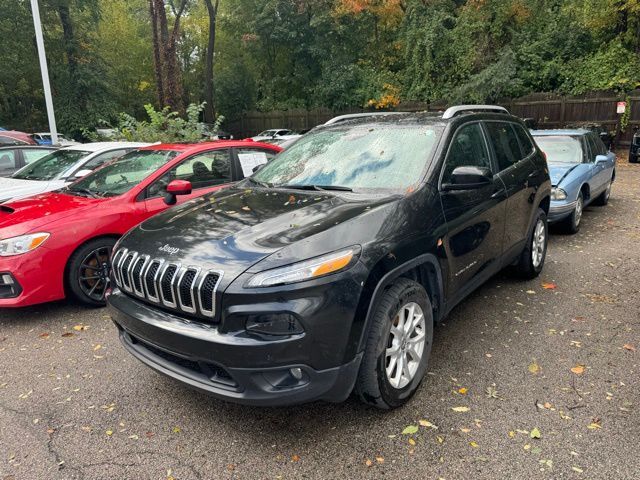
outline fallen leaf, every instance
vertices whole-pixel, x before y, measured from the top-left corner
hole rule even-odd
[[[413,446],[417,445],[416,444],[416,441],[412,438],[411,437],[408,441],[409,444]]]
[[[529,372],[535,375],[537,375],[539,372],[541,368],[540,367],[534,360],[528,367]]]
[[[105,431],[107,432],[105,432],[107,436],[112,436],[114,432],[112,431],[114,430],[109,429],[107,430]]]
[[[585,366],[583,365],[576,365],[575,367],[571,368],[571,372],[572,372],[577,375],[581,375],[583,374],[585,370]]]
[[[514,438],[516,436],[516,432],[512,431],[510,431],[509,430],[508,435],[510,438]]]
[[[410,435],[414,434],[418,432],[419,428],[417,425],[410,425],[406,427],[405,427],[403,431],[402,432],[403,435]]]
[[[472,430],[468,428],[460,428],[460,430],[464,433],[468,433]]]
[[[556,284],[551,282],[547,283],[543,282],[542,284],[542,288],[548,290],[556,289],[557,287],[557,285]]]
[[[40,338],[47,338],[51,335],[47,332],[44,332],[39,335]]]
[[[373,463],[370,459],[366,459],[365,461],[365,465],[368,467],[370,467],[374,464]]]
[[[378,456],[377,458],[376,456],[376,461],[381,464],[384,463],[384,458],[380,456]]]
[[[580,468],[575,466],[572,466],[572,470],[578,473],[583,473],[583,469]]]
[[[430,422],[426,420],[419,420],[419,424],[424,427],[432,428],[434,429],[438,429],[438,427]]]
[[[470,444],[470,446],[474,448],[478,448],[479,446],[476,441],[471,441]]]
[[[72,332],[66,332],[61,335],[63,337],[73,337],[74,335],[74,333]]]
[[[626,344],[622,347],[626,350],[634,352],[636,351],[636,348],[631,344]]]
[[[291,461],[293,462],[297,462],[301,460],[299,459],[301,459],[299,455],[295,454],[293,456],[292,454]]]
[[[534,294],[537,293],[533,290],[527,290],[526,293],[529,294]]]
[[[537,427],[531,430],[530,435],[529,433],[530,438],[536,439],[540,439],[541,437],[541,433]]]
[[[471,409],[470,408],[465,406],[462,406],[458,407],[452,407],[452,410],[456,412],[467,412]]]
[[[464,387],[458,389],[458,393],[464,395],[468,392],[468,389]]]
[[[99,344],[98,344],[92,349],[95,351],[99,350],[103,347]]]
[[[73,326],[73,329],[76,331],[84,331],[88,329],[89,327],[85,325],[80,324],[78,325]]]

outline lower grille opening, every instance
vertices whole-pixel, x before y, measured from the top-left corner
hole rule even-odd
[[[201,381],[208,381],[236,389],[238,388],[238,384],[233,379],[229,373],[223,368],[217,365],[207,362],[195,361],[167,352],[137,338],[127,334],[132,344],[140,346],[157,356],[181,368],[192,372],[194,377]]]

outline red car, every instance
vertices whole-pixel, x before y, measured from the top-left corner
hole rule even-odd
[[[0,307],[18,307],[61,299],[71,295],[87,305],[104,306],[104,296],[108,286],[111,250],[119,237],[138,223],[176,203],[220,189],[251,174],[256,167],[266,162],[281,150],[278,146],[246,141],[218,141],[198,144],[170,144],[147,147],[128,154],[63,189],[0,205]]]
[[[4,130],[0,132],[0,145],[37,145],[37,143],[32,137],[32,136],[26,133],[18,131],[12,131]]]

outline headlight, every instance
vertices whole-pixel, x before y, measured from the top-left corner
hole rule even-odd
[[[555,187],[551,189],[551,200],[556,200],[554,201],[560,200],[564,200],[567,198],[567,194],[563,189]]]
[[[44,243],[49,238],[50,234],[42,232],[40,233],[35,233],[11,238],[3,240],[0,240],[0,256],[12,256],[25,253],[35,249]]]
[[[304,261],[262,272],[255,275],[246,283],[246,287],[267,287],[298,282],[320,277],[343,270],[350,265],[357,255],[358,249],[354,248],[350,248],[341,251],[328,254]]]

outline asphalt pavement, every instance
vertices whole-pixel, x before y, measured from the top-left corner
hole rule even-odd
[[[364,406],[354,399],[338,405],[319,403],[279,409],[252,408],[225,403],[195,392],[146,368],[123,350],[106,309],[88,310],[65,302],[0,312],[0,479],[139,479],[336,479],[347,478],[484,479],[511,478],[640,479],[640,227],[640,165],[630,165],[621,159],[609,206],[586,208],[579,235],[553,234],[542,277],[524,283],[503,272],[459,305],[436,331],[429,374],[409,405],[386,414]]]

